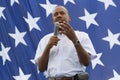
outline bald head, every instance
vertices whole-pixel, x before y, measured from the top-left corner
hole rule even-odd
[[[61,5],[58,6],[57,5],[53,11],[52,16],[54,14],[56,9],[58,8],[62,8],[65,12],[69,14],[67,9],[63,6],[59,6]]]
[[[67,9],[63,6],[56,6],[55,9],[54,9],[52,14],[53,22],[60,22],[64,21],[69,22],[70,21],[70,17]]]

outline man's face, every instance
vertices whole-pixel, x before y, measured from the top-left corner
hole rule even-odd
[[[63,21],[68,22],[70,21],[70,19],[69,15],[67,11],[64,7],[58,6],[60,7],[56,7],[56,9],[54,11],[52,17],[53,15],[53,22],[57,22],[62,23]]]

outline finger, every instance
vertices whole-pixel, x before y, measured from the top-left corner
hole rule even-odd
[[[57,38],[57,36],[55,35],[53,35],[53,38]]]
[[[64,21],[63,22],[64,24],[70,27],[71,27],[69,23]]]
[[[57,43],[53,43],[53,45],[57,46]]]
[[[62,33],[66,35],[67,33],[67,31],[63,31]]]
[[[71,28],[69,24],[65,22],[66,23],[61,23],[60,26],[62,26],[64,30],[70,30],[70,28]]]

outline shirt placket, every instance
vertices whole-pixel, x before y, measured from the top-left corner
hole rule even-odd
[[[56,70],[57,68],[57,76],[60,76],[61,72],[61,66],[64,64],[61,64],[62,62],[61,63],[62,59],[62,54],[63,52],[62,47],[63,43],[63,39],[60,39],[60,41],[58,45],[58,56],[57,54],[58,57],[57,66]],[[62,37],[64,36],[60,36],[60,38]]]

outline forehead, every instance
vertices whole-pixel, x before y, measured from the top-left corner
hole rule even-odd
[[[65,7],[61,6],[58,6],[54,9],[53,14],[57,12],[63,12],[68,13],[67,9]]]

